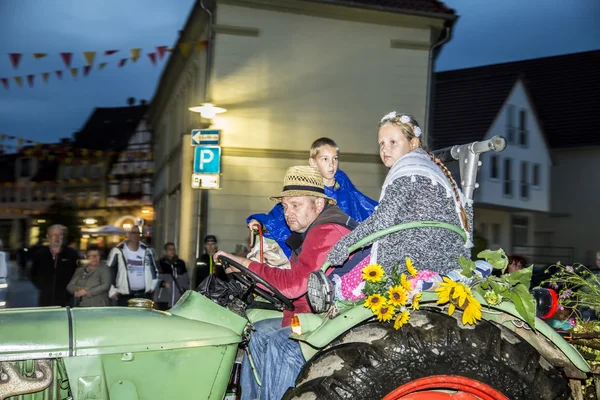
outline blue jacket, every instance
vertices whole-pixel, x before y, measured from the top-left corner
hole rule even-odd
[[[369,198],[356,189],[346,174],[340,170],[335,173],[336,189],[325,186],[325,194],[329,197],[335,199],[339,208],[352,218],[359,222],[363,221],[371,215],[377,205],[377,202]],[[268,214],[256,214],[252,215],[247,218],[247,223],[254,219],[262,223],[266,231],[264,236],[277,242],[288,258],[291,256],[292,251],[285,241],[289,237],[291,233],[285,221],[282,205],[278,202]]]

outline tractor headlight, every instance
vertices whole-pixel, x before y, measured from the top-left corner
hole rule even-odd
[[[308,288],[307,297],[309,305],[314,313],[323,313],[328,311],[333,304],[334,296],[334,288],[332,283],[322,271],[317,271],[310,274],[308,280]]]

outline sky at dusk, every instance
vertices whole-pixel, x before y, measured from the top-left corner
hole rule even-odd
[[[125,106],[127,97],[150,100],[166,61],[152,65],[146,54],[155,51],[156,46],[172,46],[184,24],[194,0],[0,0],[0,78],[10,78],[10,91],[0,85],[0,133],[41,142],[53,142],[62,137],[69,137],[80,128],[95,107]],[[436,65],[437,71],[600,49],[600,0],[445,0],[446,4],[456,10],[460,17],[455,27],[452,40],[443,48]],[[72,67],[83,67],[86,63],[83,51],[97,51],[95,66],[85,78],[80,68],[74,80],[58,54],[62,52],[73,52]],[[118,67],[119,59],[130,57],[130,48],[142,48],[142,54],[136,64],[129,60],[122,68]],[[24,53],[19,68],[14,70],[7,53]],[[27,74],[36,74],[33,89],[27,85]],[[23,88],[18,88],[12,78],[23,75]],[[47,85],[42,82],[41,72],[51,72]],[[35,60],[31,53],[48,53],[47,57]],[[100,62],[108,62],[102,71],[95,70]],[[64,70],[61,81],[55,75],[55,70]],[[120,50],[109,56],[104,56],[104,50]]]

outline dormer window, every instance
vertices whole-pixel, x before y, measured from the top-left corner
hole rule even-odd
[[[29,158],[22,158],[20,161],[20,177],[24,178],[25,177],[29,177],[31,174],[31,159]]]

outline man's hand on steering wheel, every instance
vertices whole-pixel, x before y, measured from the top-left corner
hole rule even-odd
[[[220,262],[218,257],[224,257],[228,259],[232,260],[241,265],[248,268],[251,262],[249,259],[233,255],[223,251],[217,251],[213,256],[213,260],[216,262]],[[234,273],[238,273],[241,271],[230,264],[229,264],[225,270],[225,273],[229,274]]]
[[[223,263],[227,274],[231,274],[231,276],[243,285],[251,290],[256,294],[260,296],[280,309],[294,310],[293,301],[284,296],[280,291],[264,279],[248,268],[251,262],[248,259],[232,255],[222,251],[219,251],[213,256],[215,261]]]

